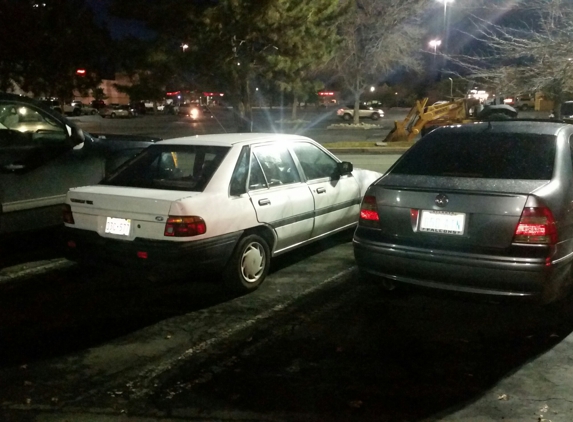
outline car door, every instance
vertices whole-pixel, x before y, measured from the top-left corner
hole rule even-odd
[[[352,174],[342,176],[338,175],[338,165],[336,160],[329,154],[315,145],[308,142],[298,142],[293,145],[293,150],[303,170],[308,188],[313,196],[315,205],[315,221],[311,237],[320,236],[342,227],[350,225],[358,221],[360,202],[361,198],[359,185]]]
[[[56,120],[41,109],[26,103],[13,102],[0,102],[0,197],[2,209],[0,227],[1,232],[17,231],[59,224],[61,220],[60,206],[64,201],[67,190],[71,187],[100,182],[104,172],[104,161],[101,157],[85,153],[81,144],[75,148],[70,137],[70,129],[64,122]]]
[[[252,147],[248,185],[249,195],[256,212],[258,221],[267,224],[275,230],[277,237],[277,242],[274,249],[275,253],[289,248],[310,238],[314,222],[314,199],[306,184],[301,181],[301,177],[289,151],[285,145],[271,144]]]

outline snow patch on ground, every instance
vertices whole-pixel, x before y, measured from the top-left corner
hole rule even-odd
[[[337,124],[333,124],[328,126],[327,129],[364,129],[362,130],[379,129],[383,127],[381,125],[373,124],[361,123],[357,124],[345,123],[341,123]]]

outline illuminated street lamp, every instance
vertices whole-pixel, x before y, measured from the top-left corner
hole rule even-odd
[[[429,41],[429,45],[434,51],[434,56],[437,52],[437,46],[438,48],[441,44],[441,40],[438,39],[434,39]]]
[[[184,52],[189,48],[188,44],[184,43],[182,44],[181,45],[182,51]]]

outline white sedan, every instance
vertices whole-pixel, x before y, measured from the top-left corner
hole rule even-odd
[[[384,116],[384,111],[380,108],[368,106],[369,105],[360,104],[359,109],[359,118],[365,117],[373,120],[377,120]],[[354,115],[354,105],[349,105],[344,107],[337,110],[337,116],[338,116],[347,121],[352,119]]]
[[[234,291],[247,292],[256,289],[267,275],[272,257],[357,225],[361,200],[367,187],[382,175],[368,170],[354,169],[350,162],[342,162],[316,142],[306,137],[282,134],[219,134],[179,138],[160,142],[148,148],[97,185],[74,188],[68,192],[64,214],[68,257],[81,263],[94,264],[117,264],[124,268],[136,267],[173,273],[176,269],[196,274],[215,271],[222,273],[226,285]]]

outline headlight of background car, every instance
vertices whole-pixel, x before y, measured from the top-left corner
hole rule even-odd
[[[190,112],[190,116],[194,119],[198,118],[199,116],[199,110],[196,108],[192,108]]]

